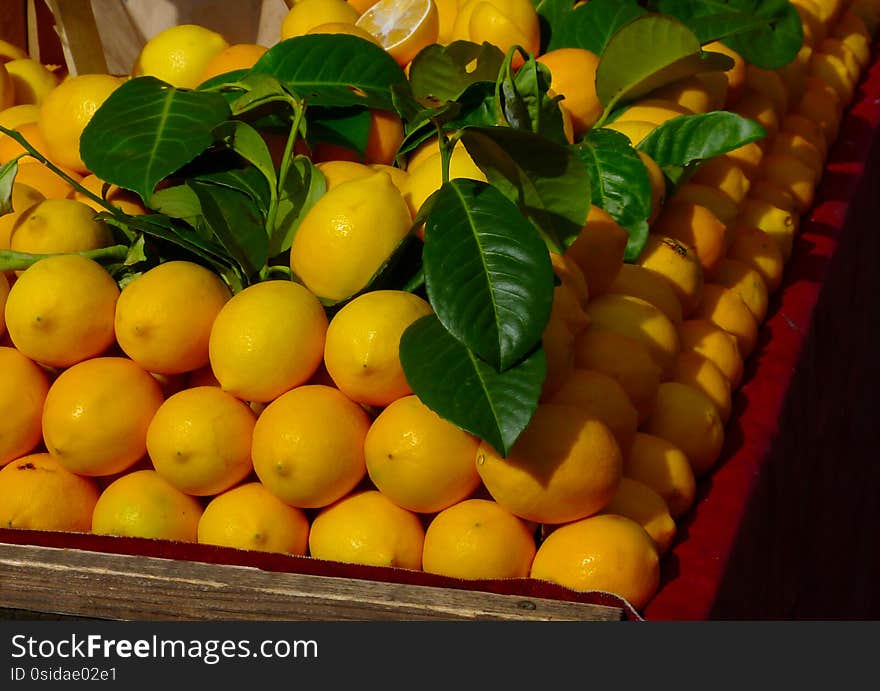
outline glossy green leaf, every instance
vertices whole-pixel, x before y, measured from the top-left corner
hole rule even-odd
[[[9,161],[0,168],[0,215],[4,215],[13,211],[12,202],[12,196],[13,184],[18,171],[18,157]]]
[[[270,190],[275,190],[277,183],[277,177],[273,161],[267,145],[260,133],[250,125],[245,122],[237,120],[231,120],[223,123],[215,129],[215,136],[249,163],[264,176]]]
[[[718,156],[765,137],[767,131],[757,122],[727,111],[715,111],[710,113],[679,116],[664,123],[655,129],[639,143],[637,148],[649,156],[661,167],[670,166],[683,167]]]
[[[160,214],[176,219],[180,219],[190,225],[199,236],[210,241],[212,235],[206,224],[202,210],[201,203],[195,191],[186,184],[172,186],[156,191],[149,200],[149,207]]]
[[[579,234],[586,220],[590,205],[590,178],[587,169],[572,149],[549,140],[542,136],[505,127],[469,128],[464,129],[461,139],[474,161],[486,175],[489,181],[520,208],[522,212],[532,220],[542,233],[548,246],[558,252],[563,252]]]
[[[305,215],[317,201],[327,190],[326,180],[322,172],[305,156],[296,156],[290,167],[279,197],[277,217],[274,226],[270,231],[269,256],[275,257],[290,249],[295,233]]]
[[[307,140],[310,146],[319,142],[323,142],[347,148],[363,155],[366,148],[371,126],[371,116],[369,110],[361,107],[352,108],[310,108],[307,113]]]
[[[504,60],[504,55],[500,49],[488,43],[479,44],[467,41],[455,41],[447,45],[431,44],[424,49],[413,59],[409,69],[409,77],[414,97],[426,103],[434,105],[456,100],[470,85],[481,81],[495,83]]]
[[[241,269],[244,277],[249,279],[255,277],[268,261],[268,238],[265,228],[265,220],[247,194],[231,188],[190,179],[187,184],[193,189],[200,201],[204,218],[217,240]]]
[[[213,130],[230,116],[229,107],[223,97],[216,93],[177,89],[153,77],[137,77],[124,83],[113,92],[96,112],[83,132],[80,145],[81,155],[87,168],[102,180],[136,192],[144,199],[149,199],[158,182],[194,159],[214,143]]]
[[[647,220],[650,214],[652,201],[650,178],[642,160],[625,135],[609,129],[599,128],[589,131],[583,141],[573,148],[589,173],[591,182],[592,203],[607,211],[630,235],[626,253],[628,259],[636,258],[641,251],[647,238]]]
[[[191,176],[195,180],[229,188],[246,194],[256,206],[258,210],[263,216],[267,215],[270,207],[271,193],[265,176],[253,166],[248,166],[232,168],[218,166],[213,170],[206,172],[200,172]]]
[[[587,4],[573,9],[570,3],[562,2],[569,6],[569,13],[558,16],[551,26],[549,49],[571,47],[587,49],[598,55],[602,54],[610,39],[618,30],[635,19],[645,15],[646,11],[634,0],[591,0]]]
[[[799,14],[793,5],[786,0],[661,0],[657,3],[659,11],[679,19],[690,26],[702,43],[719,39],[740,54],[747,62],[766,69],[776,69],[785,65],[795,58],[803,43],[803,29]]]
[[[199,237],[189,226],[162,214],[133,215],[100,213],[96,217],[111,225],[133,235],[139,233],[167,244],[169,250],[177,250],[173,253],[163,253],[163,257],[168,258],[179,256],[198,261],[211,268],[224,277],[236,276],[231,285],[242,284],[238,271],[231,263],[224,248],[213,240]]]
[[[549,317],[553,294],[553,271],[547,248],[537,230],[499,190],[488,184],[460,177],[441,186],[425,224],[424,266],[429,299],[443,325],[459,340],[498,370],[506,369],[534,348],[538,342]]]
[[[269,49],[250,70],[253,74],[272,74],[291,92],[295,94],[308,105],[339,107],[358,106],[391,110],[393,106],[390,89],[393,85],[407,82],[406,75],[398,64],[386,51],[366,39],[346,34],[317,34],[300,36],[281,41]]]
[[[535,349],[521,361],[500,373],[491,365],[483,361],[447,331],[436,315],[428,315],[413,323],[403,334],[400,345],[400,360],[409,385],[424,403],[441,417],[491,444],[500,453],[506,456],[530,420],[537,406],[546,372],[546,358],[542,348]]]
[[[496,99],[500,97],[500,109],[510,127],[536,133],[560,144],[567,144],[562,113],[558,105],[561,96],[549,97],[548,92],[551,79],[550,70],[544,65],[536,61],[532,55],[516,72],[514,76],[509,72],[500,76]]]
[[[703,53],[698,39],[685,25],[675,19],[658,15],[647,15],[630,22],[613,35],[607,45],[597,68],[596,81],[597,96],[608,113],[619,104],[635,99],[665,85],[699,72],[728,69],[733,65],[730,57],[717,53]]]

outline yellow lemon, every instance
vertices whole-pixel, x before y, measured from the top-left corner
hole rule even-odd
[[[595,81],[596,70],[600,58],[591,51],[580,48],[559,48],[542,54],[536,59],[550,70],[551,76],[550,88],[556,93],[563,96],[563,105],[571,117],[575,138],[579,137],[597,122],[603,111],[603,107],[596,94]]]
[[[315,296],[303,286],[290,281],[272,280],[254,284],[239,292],[220,309],[211,327],[208,345],[209,359],[213,372],[224,390],[246,401],[268,402],[308,380],[321,364],[328,321],[325,311]]]
[[[586,310],[593,329],[608,329],[643,342],[664,373],[668,374],[672,369],[679,347],[679,342],[675,324],[659,309],[648,301],[633,296],[609,293],[590,300]]]
[[[739,351],[737,339],[733,335],[706,319],[688,319],[679,326],[679,333],[682,352],[692,351],[700,354],[713,362],[729,381],[732,391],[736,390],[740,384],[743,373],[743,358]]]
[[[280,29],[280,35],[282,40],[307,34],[313,28],[330,22],[354,24],[358,18],[358,11],[351,5],[343,0],[299,0],[290,9],[283,19]]]
[[[254,468],[261,482],[285,503],[302,508],[316,508],[326,506],[352,491],[365,475],[364,440],[370,425],[369,417],[363,409],[334,388],[320,385],[305,385],[289,391],[270,403],[258,418],[253,434],[252,457]]]
[[[37,362],[54,367],[66,367],[103,353],[115,342],[113,321],[119,290],[115,281],[99,263],[79,255],[70,254],[47,257],[35,263],[20,275],[11,289],[6,306],[6,320],[11,340],[21,352]]]
[[[627,517],[611,514],[600,514],[562,526],[552,532],[539,546],[530,573],[531,578],[553,582],[575,590],[612,592],[625,600],[638,610],[642,609],[658,589],[660,581],[659,555],[652,538],[639,523]]]
[[[625,390],[612,376],[596,370],[582,369],[575,369],[561,388],[548,398],[548,402],[576,406],[605,424],[614,436],[625,457],[638,428],[638,412],[630,400]]]
[[[101,105],[123,82],[122,78],[101,74],[84,74],[67,78],[47,95],[40,106],[39,129],[48,149],[49,158],[66,167],[80,173],[87,173],[88,169],[80,156],[80,139],[83,131]]]
[[[285,504],[258,482],[249,482],[230,489],[212,498],[205,508],[198,523],[198,542],[240,549],[301,555],[306,555],[308,548],[308,536],[310,527],[308,518],[302,510]]]
[[[676,534],[675,522],[663,497],[648,485],[629,477],[623,477],[614,496],[600,513],[624,516],[638,522],[652,538],[659,554],[663,554],[669,549]]]
[[[113,237],[109,227],[103,221],[95,220],[95,211],[88,206],[73,199],[47,199],[22,212],[13,228],[10,241],[11,249],[20,252],[39,254],[54,254],[87,251],[109,246],[113,243]]]
[[[304,217],[294,238],[290,254],[291,269],[310,291],[321,298],[333,301],[340,301],[351,297],[365,288],[376,273],[392,255],[409,231],[412,220],[406,202],[387,173],[377,172],[370,176],[339,184],[322,196]]]
[[[675,519],[687,512],[694,503],[696,494],[696,482],[693,470],[687,457],[677,446],[660,437],[639,432],[634,440],[624,464],[624,475],[650,487],[665,500],[671,516]]]
[[[404,194],[404,198],[412,215],[416,215],[424,202],[435,192],[440,189],[442,182],[442,159],[438,150],[416,165],[411,164],[407,167],[410,173],[409,184]],[[449,165],[449,179],[465,178],[486,182],[487,178],[470,156],[463,144],[457,144],[453,150]]]
[[[175,487],[187,494],[199,496],[211,496],[221,493],[242,481],[252,472],[251,453],[252,436],[256,418],[247,404],[213,386],[184,389],[167,398],[153,416],[147,431],[146,441],[147,451],[156,471]]]
[[[177,24],[163,30],[149,39],[145,44],[135,62],[132,71],[132,76],[151,76],[168,83],[175,87],[193,89],[200,84],[201,76],[214,58],[228,48],[229,44],[221,34],[206,27],[194,24]]]
[[[619,383],[638,412],[640,423],[646,418],[652,406],[661,378],[662,371],[643,341],[623,334],[615,330],[597,329],[589,328],[576,339],[574,346],[574,359],[576,368],[594,370],[606,374]]]
[[[385,406],[402,397],[412,393],[403,371],[399,356],[399,344],[404,331],[416,320],[431,313],[431,306],[421,297],[404,291],[380,290],[364,293],[345,305],[331,320],[327,331],[324,349],[324,364],[337,387],[352,400],[368,405]]]
[[[474,498],[459,502],[441,511],[432,519],[425,532],[422,565],[424,571],[454,578],[477,579],[527,578],[537,547],[535,539],[524,521],[490,500]]]
[[[539,18],[534,6],[529,0],[464,0],[459,6],[452,32],[452,40],[467,40],[480,44],[484,41],[496,46],[505,53],[517,44],[527,52],[537,56],[540,51],[540,27]],[[514,61],[514,68],[522,63],[522,59],[518,57]]]
[[[44,442],[50,454],[71,471],[81,475],[96,476],[112,475],[128,469],[145,455],[147,429],[153,416],[163,401],[161,387],[153,377],[131,360],[117,357],[100,357],[82,361],[63,371],[51,385],[45,403],[42,422]]]
[[[0,469],[0,525],[4,528],[77,532],[89,532],[94,508],[99,497],[99,489],[94,480],[79,476],[66,469],[46,453],[37,453],[17,459]]]
[[[425,531],[417,515],[398,506],[376,490],[363,490],[344,497],[333,504],[322,509],[313,520],[309,537],[309,552],[313,558],[340,562],[421,570]]]
[[[31,104],[40,105],[45,98],[59,83],[59,79],[54,72],[32,58],[26,57],[5,62],[5,67],[12,81],[15,95],[15,105]]]
[[[473,461],[480,442],[477,438],[437,415],[413,394],[395,401],[385,408],[372,423],[365,439],[364,449],[367,472],[376,488],[399,506],[418,513],[435,513],[465,499],[475,491],[481,482]]]
[[[381,46],[402,66],[408,65],[421,49],[437,42],[439,36],[440,18],[437,6],[434,0],[379,0],[357,18],[356,25],[376,38]]]
[[[201,265],[187,261],[167,261],[159,264],[137,277],[125,286],[117,303],[115,317],[115,336],[122,350],[133,360],[149,371],[161,374],[177,374],[197,369],[209,363],[209,340],[214,320],[231,297],[231,291],[216,274]]]
[[[636,262],[637,264],[667,280],[678,298],[681,305],[683,317],[687,318],[697,307],[701,298],[704,281],[703,268],[693,248],[677,239],[651,233]]]
[[[684,452],[692,466],[695,476],[700,477],[710,470],[720,455],[724,439],[724,427],[716,407],[704,393],[688,385],[668,380],[660,385],[652,412],[644,427],[644,431],[670,441]]]
[[[694,351],[686,351],[680,353],[676,361],[676,366],[672,376],[672,380],[692,387],[704,393],[713,403],[717,409],[722,422],[726,423],[730,416],[732,404],[730,383],[718,367],[710,360],[704,356]]]
[[[606,425],[575,406],[545,403],[538,406],[529,424],[516,441],[507,458],[503,457],[486,442],[482,442],[476,457],[477,469],[488,492],[500,505],[523,519],[545,523],[565,523],[596,513],[610,500],[617,488],[622,472],[622,458],[620,448]]]
[[[91,523],[92,533],[102,534],[197,543],[198,525],[203,510],[199,501],[175,488],[154,470],[145,469],[124,474],[105,487],[95,505]]]
[[[0,466],[33,451],[42,440],[41,422],[43,406],[49,387],[49,380],[44,370],[14,348],[0,346],[0,369],[3,373],[0,383]]]
[[[761,324],[764,320],[767,313],[769,297],[766,285],[758,272],[741,261],[726,258],[721,262],[713,277],[713,281],[737,293],[754,317],[756,324]]]

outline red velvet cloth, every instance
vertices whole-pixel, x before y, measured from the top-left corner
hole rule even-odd
[[[880,120],[880,62],[874,62],[842,127],[810,215],[803,220],[782,288],[774,297],[769,316],[761,328],[759,345],[749,360],[744,381],[734,398],[734,412],[727,427],[725,448],[716,470],[700,482],[696,506],[680,523],[676,544],[664,558],[661,588],[640,616],[619,599],[607,593],[579,593],[551,584],[531,580],[463,581],[398,569],[346,565],[307,558],[138,539],[0,529],[0,542],[49,546],[252,566],[267,570],[377,580],[622,606],[628,619],[667,620],[744,619],[880,619],[880,485],[880,427],[874,411],[880,376],[875,354],[880,351],[880,243],[877,226],[880,212],[880,142],[875,142]]]

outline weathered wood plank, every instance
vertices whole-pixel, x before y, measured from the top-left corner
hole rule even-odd
[[[0,607],[117,620],[360,620],[606,620],[622,620],[623,612],[618,608],[538,598],[531,598],[463,590],[299,574],[270,572],[246,567],[33,546],[0,544]]]
[[[55,19],[69,73],[73,76],[84,74],[107,74],[107,65],[90,0],[46,0]]]

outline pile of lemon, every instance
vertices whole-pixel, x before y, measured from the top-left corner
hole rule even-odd
[[[340,300],[360,292],[406,234],[419,207],[442,182],[437,142],[427,142],[401,167],[393,164],[404,135],[401,121],[389,113],[374,112],[366,155],[325,144],[308,153],[327,176],[328,191],[306,215],[291,248],[291,268],[300,281],[266,280],[233,294],[220,278],[199,264],[180,260],[160,264],[120,288],[101,265],[76,253],[106,247],[113,237],[84,196],[35,158],[22,157],[13,192],[13,212],[0,217],[0,249],[53,255],[0,278],[0,526],[188,541],[417,570],[466,579],[538,577],[579,590],[611,591],[642,609],[659,587],[661,558],[674,542],[677,521],[694,506],[697,480],[709,473],[721,454],[731,404],[773,293],[779,289],[802,215],[809,209],[828,154],[870,55],[871,40],[880,21],[880,1],[794,0],[806,37],[796,61],[776,71],[759,69],[719,43],[706,48],[729,53],[735,64],[728,72],[697,75],[652,92],[608,125],[637,142],[676,115],[725,109],[759,120],[769,137],[708,162],[667,200],[663,175],[646,155],[654,196],[650,238],[637,263],[623,263],[627,234],[603,209],[594,206],[578,239],[563,255],[550,255],[559,280],[544,337],[549,369],[538,410],[508,457],[436,415],[410,390],[397,353],[402,331],[433,308],[418,295],[396,290],[365,291],[329,317],[321,299]],[[539,51],[541,29],[531,0],[299,0],[281,25],[280,38],[317,33],[350,33],[378,43],[405,67],[423,46],[463,39]],[[0,42],[0,125],[20,131],[50,161],[97,194],[104,186],[79,159],[78,138],[92,114],[125,77],[92,74],[66,78]],[[253,65],[267,47],[229,42],[204,27],[183,24],[151,38],[132,70],[189,89],[218,74]],[[592,82],[599,58],[585,49],[560,49],[543,55],[574,140],[595,125],[602,112]],[[487,179],[460,145],[451,156],[451,177]],[[111,188],[106,197],[129,213],[148,213],[135,195]],[[0,165],[24,151],[11,137],[0,137]]]

